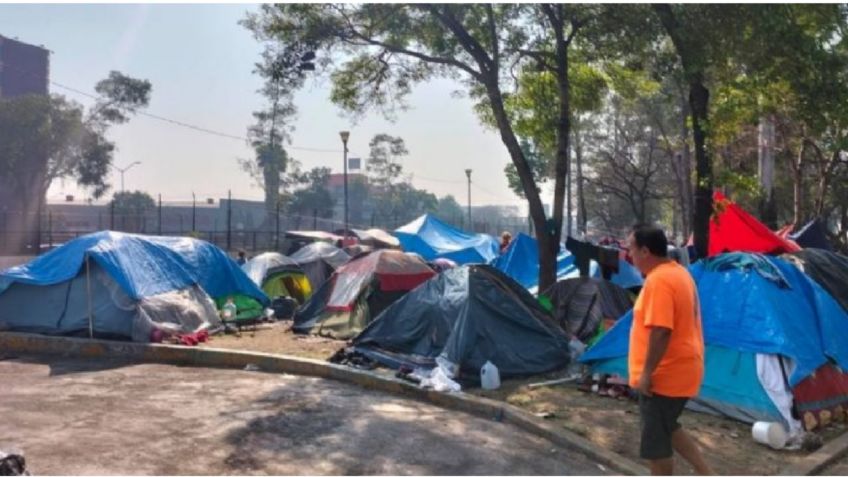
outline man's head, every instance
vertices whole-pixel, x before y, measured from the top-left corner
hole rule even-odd
[[[239,250],[238,253],[238,257],[241,258],[245,258],[246,252],[243,250]]]
[[[508,231],[504,231],[501,235],[501,239],[502,243],[508,243],[512,240],[512,236],[511,235]]]
[[[650,225],[639,224],[634,227],[627,241],[628,252],[633,261],[634,265],[644,274],[651,269],[657,264],[667,259],[668,250],[668,242],[663,230],[657,227]]]

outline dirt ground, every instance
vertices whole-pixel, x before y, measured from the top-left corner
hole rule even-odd
[[[636,403],[625,399],[616,399],[582,392],[572,385],[565,384],[531,389],[525,385],[562,377],[557,372],[544,376],[535,376],[529,379],[505,381],[499,390],[466,389],[466,392],[505,401],[534,413],[552,415],[548,419],[602,446],[638,462],[639,418]],[[809,453],[802,451],[776,451],[756,443],[752,439],[750,425],[721,417],[685,411],[681,423],[699,443],[709,463],[721,475],[775,475]],[[265,325],[253,334],[246,332],[240,337],[228,336],[215,336],[208,346],[279,353],[325,360],[343,346],[344,342],[316,337],[305,337],[292,334],[284,322],[271,325]],[[847,430],[844,424],[836,424],[821,434],[825,442]],[[677,474],[692,475],[692,469],[683,461],[678,460],[675,464]],[[831,468],[844,475],[848,470],[848,458],[843,458],[844,462]]]
[[[18,356],[0,361],[0,378],[5,384],[0,392],[0,449],[23,452],[33,475],[227,475],[597,475],[609,472],[580,453],[570,453],[513,426],[329,380],[281,374],[94,360]]]

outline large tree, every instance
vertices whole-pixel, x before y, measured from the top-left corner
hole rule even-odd
[[[147,106],[152,87],[149,81],[136,79],[112,70],[108,77],[94,85],[99,99],[88,109],[59,95],[33,95],[0,99],[0,202],[4,210],[4,228],[20,230],[34,236],[25,238],[23,234],[11,248],[22,248],[28,240],[37,240],[38,213],[43,207],[46,192],[53,181],[63,178],[73,180],[82,186],[90,188],[94,197],[99,199],[108,189],[107,177],[116,147],[107,137],[110,127],[128,122],[135,112]]]
[[[280,47],[305,48],[326,52],[328,60],[341,59],[331,69],[333,84],[332,100],[356,115],[373,108],[389,115],[404,105],[403,99],[416,83],[438,77],[448,77],[462,81],[472,97],[488,106],[502,140],[509,153],[521,183],[537,233],[540,256],[540,286],[547,287],[555,281],[555,258],[558,251],[562,227],[566,177],[569,165],[571,110],[569,51],[581,30],[589,25],[603,7],[579,5],[547,4],[506,5],[464,4],[443,5],[431,4],[280,4],[263,6],[260,13],[250,16],[245,23],[253,31],[278,41]],[[529,62],[555,77],[556,99],[553,104],[556,117],[556,142],[553,178],[552,216],[547,217],[532,170],[505,107],[505,99],[513,85],[510,74],[524,67]]]

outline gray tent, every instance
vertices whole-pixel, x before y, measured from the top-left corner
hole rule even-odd
[[[429,368],[435,367],[436,359],[441,358],[460,370],[461,375],[470,378],[479,375],[480,369],[487,360],[493,362],[503,377],[538,374],[554,370],[567,365],[570,359],[567,334],[553,322],[550,316],[522,286],[495,268],[485,265],[473,265],[447,270],[416,288],[389,307],[353,340],[354,351],[390,367],[407,366]]]
[[[301,248],[290,256],[293,261],[302,268],[309,280],[313,291],[319,289],[335,270],[345,264],[350,260],[350,256],[338,247],[324,242],[315,242]]]
[[[598,334],[599,327],[605,320],[617,320],[632,308],[635,300],[633,295],[626,290],[606,280],[589,277],[578,277],[559,281],[544,292],[543,296],[551,301],[554,317],[561,327],[580,340],[587,343]]]

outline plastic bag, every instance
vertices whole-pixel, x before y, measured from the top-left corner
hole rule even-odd
[[[421,388],[432,388],[438,392],[457,392],[461,391],[461,386],[449,377],[441,366],[436,366],[427,378],[426,377],[421,380]]]

